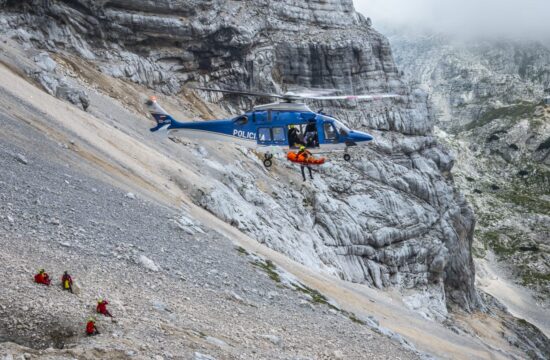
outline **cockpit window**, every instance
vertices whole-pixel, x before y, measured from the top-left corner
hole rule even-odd
[[[326,122],[323,124],[325,135],[325,139],[329,140],[333,140],[337,139],[337,134],[336,130],[331,122]]]
[[[351,130],[338,120],[334,120],[334,125],[336,128],[339,134],[343,136],[347,136]]]

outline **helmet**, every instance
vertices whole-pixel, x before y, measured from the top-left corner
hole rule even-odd
[[[300,151],[303,151],[307,148],[303,145],[301,145],[299,148]]]
[[[39,272],[41,274],[45,272],[45,270],[44,269],[40,269]]]
[[[93,317],[89,317],[88,320],[88,322],[95,322],[95,319]]]
[[[103,303],[103,299],[99,299],[98,301],[98,305],[99,304]]]
[[[289,125],[290,130],[291,129],[294,129],[295,127],[295,125]]]

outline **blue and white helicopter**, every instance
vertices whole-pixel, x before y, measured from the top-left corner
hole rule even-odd
[[[181,122],[177,121],[161,107],[153,96],[146,104],[148,110],[158,124],[149,131],[156,132],[162,130],[173,132],[177,131],[177,135],[193,139],[206,139],[236,142],[248,147],[265,150],[263,163],[266,168],[272,167],[273,152],[279,149],[289,150],[303,146],[314,153],[321,151],[344,151],[344,159],[348,162],[351,158],[348,152],[349,148],[366,144],[374,139],[372,135],[359,131],[350,129],[341,122],[334,118],[321,112],[314,112],[302,101],[307,100],[375,100],[400,97],[400,95],[392,94],[364,95],[347,96],[319,95],[323,91],[314,90],[309,92],[277,94],[231,90],[226,90],[194,87],[198,90],[219,92],[228,94],[280,99],[279,102],[256,106],[249,111],[232,119],[205,121]]]

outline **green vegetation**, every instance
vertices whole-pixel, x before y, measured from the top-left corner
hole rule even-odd
[[[508,247],[503,244],[499,242],[492,242],[494,243],[490,243],[490,246],[493,250],[497,256],[502,257],[508,256],[514,254],[517,250],[514,246],[510,247]]]
[[[362,325],[367,325],[364,321],[358,318],[355,314],[341,309],[331,304],[325,296],[318,291],[300,283],[299,285],[294,284],[294,289],[308,295],[312,298],[311,302],[314,303],[321,304],[325,305],[334,310],[339,312],[345,316],[346,316],[353,322]]]
[[[520,206],[526,210],[533,213],[546,214],[550,214],[550,203],[540,198],[540,194],[534,194],[525,192],[521,192],[519,188],[515,187],[517,188],[510,190],[496,193],[496,196],[505,202]]]
[[[299,291],[308,295],[312,298],[311,302],[315,303],[324,304],[335,310],[340,310],[337,308],[329,303],[327,298],[317,290],[310,288],[305,285],[300,283],[299,285],[294,285],[295,290]]]
[[[540,196],[545,193],[546,189],[550,189],[550,172],[546,166],[539,164],[526,162],[518,173],[514,174],[511,182],[494,184],[489,182],[476,183],[483,193],[490,194],[491,198],[486,198],[484,206],[494,209],[502,206],[502,202],[515,206],[521,207],[523,211],[539,214],[550,214],[550,203]],[[478,223],[484,227],[489,227],[500,220],[502,220],[502,216],[496,211],[489,211],[481,209],[476,209],[478,212]],[[469,198],[474,204],[478,195],[470,195]]]
[[[518,104],[499,108],[491,109],[485,112],[476,120],[471,122],[465,126],[464,130],[468,131],[485,125],[496,119],[509,118],[516,120],[526,117],[530,117],[534,111],[538,104],[534,103],[523,102],[523,103]]]
[[[497,256],[501,257],[511,255],[516,252],[516,249],[514,243],[512,243],[509,245],[503,243],[500,239],[499,233],[495,231],[489,231],[481,233],[481,238],[484,246],[489,246],[494,251]]]
[[[240,254],[245,255],[249,255],[249,254],[243,247],[239,246],[235,248]]]
[[[482,227],[489,227],[503,219],[503,215],[497,212],[493,211],[483,211],[483,209],[476,208],[476,210],[478,218],[477,220],[478,224]],[[498,204],[494,204],[490,199],[486,202],[493,207],[498,206]],[[468,199],[472,202],[473,202],[470,198]]]
[[[533,285],[542,285],[546,284],[550,282],[550,273],[546,273],[546,274],[534,272],[531,270],[527,270],[526,272],[522,274],[522,283],[524,286]]]
[[[521,190],[527,188],[533,192],[536,197],[542,190],[546,189],[550,189],[550,172],[547,167],[541,164],[533,163],[528,163],[524,165],[523,171],[528,174],[526,176],[520,179],[516,179],[513,183],[513,188]]]
[[[519,249],[519,244],[523,241],[521,235],[515,233],[510,229],[501,229],[498,231],[488,231],[476,230],[475,232],[476,238],[480,240],[483,245],[483,249],[476,248],[472,248],[473,255],[480,258],[485,257],[487,248],[491,248],[498,257],[506,257],[514,254],[521,249]]]
[[[276,267],[274,263],[272,261],[268,260],[264,262],[259,260],[255,261],[250,263],[266,272],[271,279],[276,282],[279,283],[281,282],[280,276],[276,271]]]
[[[539,332],[540,330],[536,326],[532,324],[528,321],[524,319],[516,319],[517,324],[532,331]],[[538,356],[534,356],[530,358],[532,359],[536,359],[537,357]]]

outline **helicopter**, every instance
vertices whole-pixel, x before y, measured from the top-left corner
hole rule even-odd
[[[320,111],[315,113],[303,102],[307,100],[325,101],[330,100],[376,100],[401,97],[397,94],[355,95],[326,95],[327,90],[312,90],[300,93],[288,92],[281,94],[246,91],[193,87],[192,89],[236,95],[278,99],[278,102],[254,106],[251,110],[233,118],[220,120],[181,122],[176,120],[159,105],[155,97],[151,97],[146,103],[147,109],[158,125],[150,129],[151,133],[163,130],[170,132],[177,131],[178,135],[193,139],[201,139],[236,142],[246,147],[260,149],[265,149],[263,163],[266,168],[272,167],[273,152],[280,149],[292,150],[302,146],[315,153],[322,153],[318,150],[335,151],[344,151],[344,161],[350,161],[349,149],[358,146],[366,144],[375,138],[371,135],[364,132],[350,129],[339,120]]]

